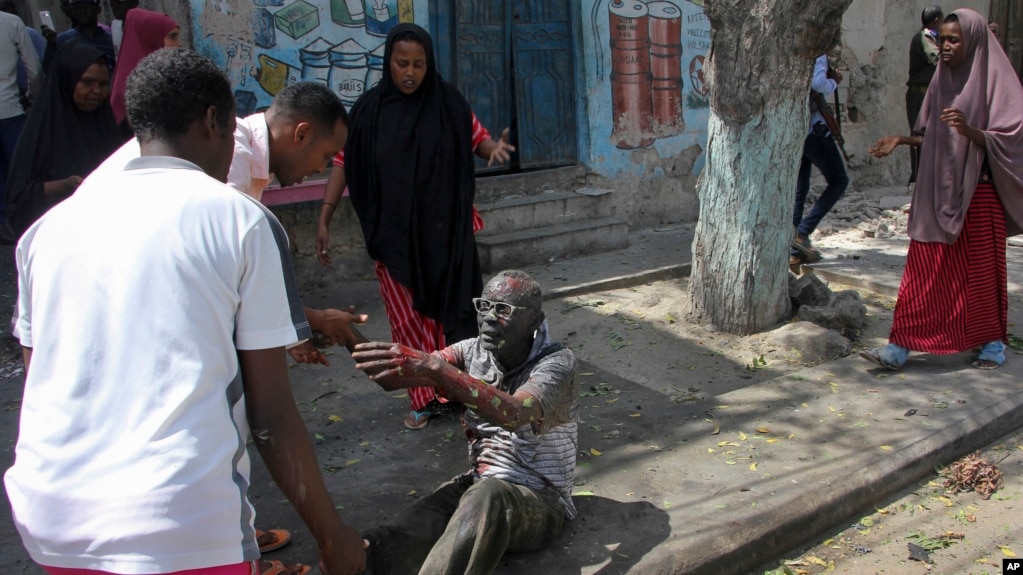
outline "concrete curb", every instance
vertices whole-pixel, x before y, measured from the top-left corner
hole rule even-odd
[[[546,291],[543,295],[543,299],[547,300],[582,295],[602,291],[627,288],[663,280],[690,276],[691,268],[691,263],[670,265],[634,273],[557,288]]]
[[[934,471],[935,467],[944,465],[978,449],[1023,426],[1023,394],[1017,394],[1013,402],[1002,401],[962,415],[958,421],[893,453],[843,477],[841,482],[830,481],[837,478],[830,475],[818,479],[818,485],[805,486],[781,507],[789,512],[750,521],[733,532],[739,540],[715,537],[668,541],[656,549],[658,559],[638,564],[633,573],[713,574],[746,572],[855,517],[871,506]]]

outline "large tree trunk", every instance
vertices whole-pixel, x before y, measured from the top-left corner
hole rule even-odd
[[[706,162],[699,184],[700,213],[693,248],[693,265],[689,292],[691,321],[710,324],[729,333],[748,334],[768,329],[789,315],[788,283],[789,244],[794,234],[792,223],[796,178],[808,121],[808,93],[814,59],[836,44],[842,16],[852,0],[706,0],[705,9],[712,26],[712,47],[705,71],[711,92]]]

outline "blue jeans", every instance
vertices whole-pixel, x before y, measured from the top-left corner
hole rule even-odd
[[[22,114],[10,118],[0,119],[0,222],[6,221],[6,184],[9,173],[9,167],[14,155],[15,149],[26,122],[26,115]]]
[[[823,218],[841,197],[848,186],[849,180],[840,151],[833,138],[822,123],[817,123],[811,133],[806,137],[798,175],[796,196],[794,208],[793,223],[801,237],[809,237],[817,227]],[[815,165],[827,181],[827,186],[813,206],[809,214],[804,216],[804,207],[809,190],[811,169]]]

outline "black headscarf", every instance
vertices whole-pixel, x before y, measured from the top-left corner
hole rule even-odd
[[[73,100],[74,90],[85,71],[96,62],[105,63],[104,54],[98,49],[82,42],[69,42],[60,48],[48,73],[44,87],[30,112],[12,160],[6,188],[6,199],[9,221],[15,232],[19,235],[53,205],[44,198],[43,182],[58,180],[74,175],[84,178],[121,145],[123,138],[118,131],[108,99],[94,112],[83,112],[76,107]]]
[[[385,72],[378,85],[363,94],[352,109],[350,130],[345,151],[345,173],[352,202],[361,224],[370,257],[385,264],[391,277],[412,290],[415,310],[441,322],[449,332],[461,322],[476,322],[471,300],[481,292],[482,282],[472,225],[472,208],[475,192],[471,108],[455,87],[442,79],[436,68],[431,38],[423,28],[408,23],[394,27],[387,36],[384,58]],[[391,77],[390,64],[394,42],[411,33],[425,49],[428,68],[421,86],[411,95],[402,94]]]

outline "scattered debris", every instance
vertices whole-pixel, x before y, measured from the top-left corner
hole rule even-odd
[[[954,493],[976,491],[985,500],[989,499],[993,493],[1002,487],[1002,474],[995,464],[986,458],[981,457],[980,452],[966,456],[955,462],[944,471],[946,476],[944,487]]]

